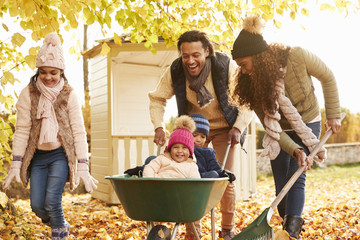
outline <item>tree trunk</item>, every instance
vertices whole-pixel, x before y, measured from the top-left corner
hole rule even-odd
[[[90,97],[89,90],[88,63],[88,59],[87,57],[83,55],[83,73],[84,87],[85,105],[83,111],[85,127],[87,133],[88,151],[90,152],[91,147],[90,143],[90,137],[91,139],[90,132],[91,128],[90,109]],[[84,39],[83,47],[83,51],[87,51],[87,33],[88,25],[84,24],[84,32],[83,41]]]
[[[83,67],[84,85],[85,104],[85,108],[89,107],[90,103],[89,87],[88,70],[88,58],[85,56],[83,56]],[[83,51],[86,51],[87,49],[87,31],[88,25],[84,25],[84,36],[83,41],[84,39],[83,47]]]

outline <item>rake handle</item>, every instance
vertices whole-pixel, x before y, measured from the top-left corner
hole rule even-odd
[[[301,167],[296,171],[283,188],[278,195],[271,204],[270,207],[269,213],[267,218],[270,220],[272,214],[274,209],[276,208],[281,201],[286,195],[290,189],[291,188],[307,166],[306,162],[305,165]],[[333,132],[331,128],[329,128],[326,132],[322,138],[309,155],[309,156],[313,158],[318,152],[320,149],[332,134]],[[343,114],[342,112],[340,120],[342,121],[345,116],[344,112]]]

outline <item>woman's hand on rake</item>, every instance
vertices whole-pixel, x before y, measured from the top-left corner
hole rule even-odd
[[[307,172],[305,171],[310,170],[313,164],[313,158],[309,156],[308,157],[304,151],[300,149],[296,149],[294,152],[294,154],[298,161],[298,164],[299,168],[304,166],[306,165],[304,172]]]
[[[333,134],[335,134],[340,130],[341,124],[341,119],[329,119],[325,122],[325,126],[326,130],[330,129],[331,128],[333,132]]]

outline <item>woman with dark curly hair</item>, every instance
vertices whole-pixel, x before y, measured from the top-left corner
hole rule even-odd
[[[305,200],[305,187],[306,171],[310,169],[313,163],[313,159],[307,156],[319,141],[321,126],[321,116],[311,77],[315,77],[321,82],[324,95],[327,120],[324,127],[331,128],[335,134],[341,128],[339,97],[335,77],[329,68],[314,54],[300,47],[292,47],[274,43],[268,45],[261,35],[262,23],[260,18],[256,16],[251,16],[244,19],[243,28],[233,45],[232,56],[240,68],[237,79],[230,87],[230,95],[233,102],[238,105],[247,105],[255,112],[262,123],[266,132],[263,142],[264,150],[261,156],[268,156],[271,160],[271,165],[275,183],[277,195],[299,167],[307,165],[304,171],[290,190],[278,207],[279,214],[284,219],[283,228],[288,232],[290,236],[299,239],[304,221],[301,217]],[[318,153],[314,160],[323,161],[326,157],[326,151],[323,147]]]

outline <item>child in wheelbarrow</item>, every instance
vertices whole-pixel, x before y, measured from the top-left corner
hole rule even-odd
[[[223,170],[218,163],[216,157],[216,152],[211,148],[206,148],[206,141],[209,135],[209,120],[201,114],[195,113],[190,115],[189,115],[195,122],[196,129],[193,133],[194,141],[194,153],[199,173],[202,178],[208,178],[229,177],[229,181],[232,182],[235,180],[235,175],[231,172],[227,170]],[[137,166],[137,167],[129,169],[124,172],[130,175],[134,175],[141,176],[145,166]],[[190,225],[192,223],[186,223],[186,233],[185,238],[190,240],[195,239],[195,236]],[[201,235],[201,229],[200,220],[194,223],[199,236]],[[146,159],[145,164],[146,165],[157,156],[151,156]],[[170,135],[169,144],[171,137]]]
[[[161,154],[152,160],[147,164],[144,167],[143,177],[177,178],[200,178],[200,176],[196,162],[193,158],[194,146],[194,138],[192,134],[196,127],[195,122],[188,116],[184,115],[175,120],[175,130],[171,134],[166,149],[163,154]]]
[[[201,177],[204,178],[208,178],[229,177],[229,181],[232,182],[235,180],[235,175],[231,172],[227,170],[221,168],[216,158],[216,153],[214,149],[206,147],[206,141],[209,135],[209,122],[207,118],[201,114],[197,113],[194,113],[189,115],[196,123],[196,129],[193,134],[194,138],[194,146],[195,144],[194,152]],[[196,239],[194,234],[190,225],[192,223],[185,223],[186,228],[186,232],[185,239],[191,240]],[[200,220],[194,222],[196,229],[200,237],[201,233],[201,225]]]
[[[235,175],[231,172],[227,170],[223,170],[218,163],[216,157],[216,152],[212,148],[204,147],[209,134],[209,121],[203,115],[198,113],[193,114],[189,115],[195,122],[196,129],[193,133],[194,141],[194,153],[196,161],[201,178],[208,178],[229,177],[229,181],[232,182],[235,180]],[[133,168],[128,169],[123,173],[125,173],[131,176],[135,175],[138,176],[143,176],[144,167],[157,156],[149,156],[145,161],[144,165]]]
[[[235,180],[235,175],[231,172],[227,170],[222,169],[219,164],[216,158],[216,153],[214,149],[206,147],[206,141],[209,135],[209,122],[206,117],[198,113],[194,113],[189,115],[196,123],[196,129],[193,134],[194,138],[194,146],[195,144],[194,152],[201,177],[204,178],[212,178],[225,177],[229,177],[229,181],[232,182]]]

